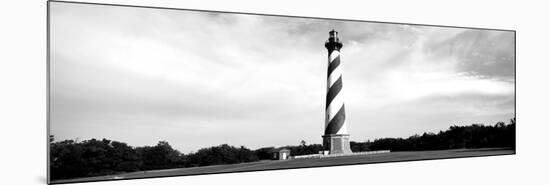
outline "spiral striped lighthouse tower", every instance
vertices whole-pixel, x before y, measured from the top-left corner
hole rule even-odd
[[[338,32],[332,29],[329,33],[329,39],[326,41],[325,46],[328,51],[328,72],[327,87],[325,128],[323,138],[323,143],[324,149],[329,151],[332,154],[343,154],[352,153],[349,142],[349,137],[346,122],[344,103],[342,90],[343,86],[342,79],[342,67],[340,59],[340,49],[344,46],[338,37]]]

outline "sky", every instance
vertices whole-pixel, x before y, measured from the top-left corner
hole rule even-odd
[[[324,129],[326,85],[328,58],[324,44],[331,29],[337,30],[344,45],[341,51],[341,64],[343,68],[343,91],[348,129],[351,141],[364,141],[387,137],[403,137],[448,129],[451,125],[469,125],[475,123],[494,125],[498,121],[506,122],[514,117],[515,97],[515,68],[514,32],[503,31],[301,18],[126,7],[51,2],[50,9],[50,132],[57,140],[103,138],[124,142],[134,146],[151,146],[160,141],[167,141],[176,149],[185,153],[225,143],[254,149],[271,146],[298,145],[302,139],[308,144],[321,143]]]

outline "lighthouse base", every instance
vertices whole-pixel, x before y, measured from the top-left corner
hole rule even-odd
[[[349,135],[347,134],[331,134],[327,135],[323,135],[323,145],[324,149],[329,151],[330,154],[347,154],[352,153],[351,148],[350,150]]]

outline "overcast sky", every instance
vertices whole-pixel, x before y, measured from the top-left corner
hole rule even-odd
[[[297,145],[302,139],[309,143],[321,143],[324,130],[327,62],[327,52],[323,45],[331,29],[337,30],[344,45],[341,54],[347,122],[351,140],[362,141],[385,137],[407,137],[411,135],[444,130],[453,125],[468,125],[474,123],[494,124],[498,121],[507,121],[514,116],[514,32],[343,21],[231,14],[63,3],[52,2],[50,7],[51,107],[51,132],[57,140],[74,139],[106,138],[124,142],[134,146],[154,145],[161,140],[167,141],[175,148],[186,153],[201,148],[225,143],[254,149],[267,146]]]

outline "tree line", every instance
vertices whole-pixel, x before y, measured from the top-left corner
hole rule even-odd
[[[172,148],[168,142],[160,141],[156,146],[133,147],[121,142],[105,139],[99,140],[95,139],[92,139],[79,142],[72,140],[67,140],[50,143],[50,169],[51,179],[53,180],[93,176],[108,175],[127,172],[162,169],[191,167],[224,164],[229,164],[258,161],[259,159],[254,151],[243,147],[236,147],[225,144],[217,146],[201,149],[194,153],[184,154]]]
[[[351,148],[354,152],[378,150],[405,151],[441,150],[446,149],[475,148],[497,147],[502,148],[515,148],[515,118],[511,119],[509,124],[505,124],[504,122],[499,122],[494,125],[488,125],[474,124],[466,126],[451,126],[448,130],[437,133],[424,133],[421,135],[414,135],[407,138],[383,138],[372,141],[360,142],[350,142]]]
[[[201,149],[196,152],[184,154],[173,148],[165,141],[160,141],[156,146],[133,147],[122,142],[105,139],[100,140],[94,139],[81,141],[67,140],[56,142],[50,136],[50,172],[52,180],[82,177],[106,175],[128,172],[161,169],[193,167],[226,164],[231,164],[271,159],[274,147],[266,147],[255,150],[251,150],[243,146],[236,147],[225,144]],[[467,148],[498,147],[508,147],[515,148],[515,119],[511,119],[510,125],[500,122],[491,127],[478,124],[466,126],[451,126],[448,130],[437,133],[426,133],[405,138],[385,138],[362,142],[350,142],[352,152],[380,150],[403,151],[438,150],[444,149]],[[307,144],[302,140],[299,145],[291,146],[283,146],[291,151],[291,155],[301,155],[316,154],[324,148],[321,144]]]

